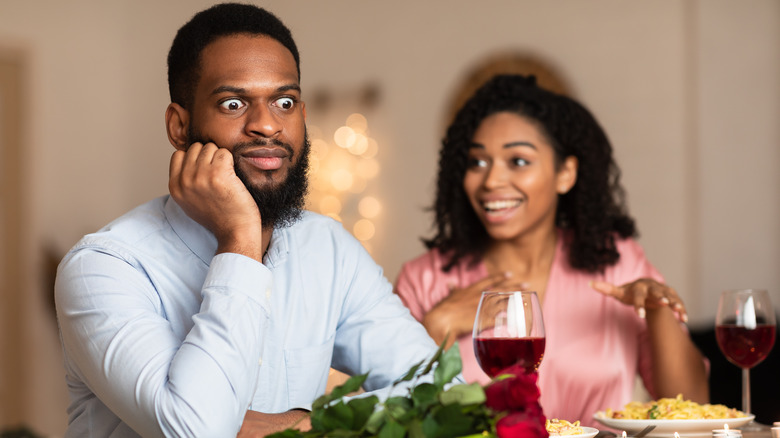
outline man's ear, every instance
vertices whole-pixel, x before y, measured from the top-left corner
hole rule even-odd
[[[165,119],[167,134],[170,142],[177,150],[186,150],[189,145],[188,144],[189,112],[177,103],[170,103],[167,108],[165,114]]]
[[[557,193],[562,195],[567,193],[574,185],[576,183],[578,170],[578,159],[574,156],[567,156],[561,165],[557,173],[556,189]]]

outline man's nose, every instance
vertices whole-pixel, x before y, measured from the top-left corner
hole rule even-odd
[[[252,108],[247,116],[245,128],[247,136],[259,136],[271,138],[277,135],[282,129],[282,124],[280,118],[276,115],[272,109],[260,106],[258,107]]]

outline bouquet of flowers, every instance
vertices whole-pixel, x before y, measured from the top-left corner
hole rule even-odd
[[[389,397],[382,402],[374,395],[345,398],[346,395],[358,390],[366,379],[367,374],[354,376],[328,394],[318,398],[313,404],[310,416],[312,429],[305,432],[289,429],[270,436],[276,438],[338,437],[368,437],[391,438],[414,437],[526,437],[530,438],[549,437],[545,427],[545,418],[538,400],[537,374],[525,374],[523,367],[515,366],[505,370],[484,388],[477,383],[467,384],[452,382],[463,368],[458,348],[456,344],[445,352],[442,346],[430,360],[418,363],[392,386],[410,381],[409,395]],[[432,374],[433,381],[420,383],[420,377]]]

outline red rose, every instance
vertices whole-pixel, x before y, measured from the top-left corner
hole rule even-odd
[[[500,419],[496,425],[496,433],[499,438],[545,438],[549,436],[546,430],[544,417],[538,417],[526,411],[524,412],[514,412]],[[541,407],[538,411],[541,412]]]
[[[498,412],[518,410],[538,402],[540,394],[537,384],[538,375],[535,373],[527,374],[523,371],[523,367],[516,366],[508,369],[501,374],[511,374],[513,377],[501,378],[492,382],[485,388],[486,400],[486,405],[493,410]]]

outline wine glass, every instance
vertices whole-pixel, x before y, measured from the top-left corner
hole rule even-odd
[[[473,331],[474,350],[478,363],[485,373],[491,377],[495,377],[503,370],[518,363],[524,368],[526,373],[536,372],[541,362],[545,347],[545,332],[541,307],[537,294],[531,291],[484,291],[481,296],[475,320]]]
[[[775,315],[767,290],[748,289],[744,290],[731,290],[723,292],[720,297],[715,325],[717,344],[728,360],[742,369],[742,411],[749,415],[751,411],[750,400],[750,385],[749,370],[767,357],[775,342],[776,328]],[[739,429],[745,430],[758,430],[762,428],[756,423],[753,422]]]

